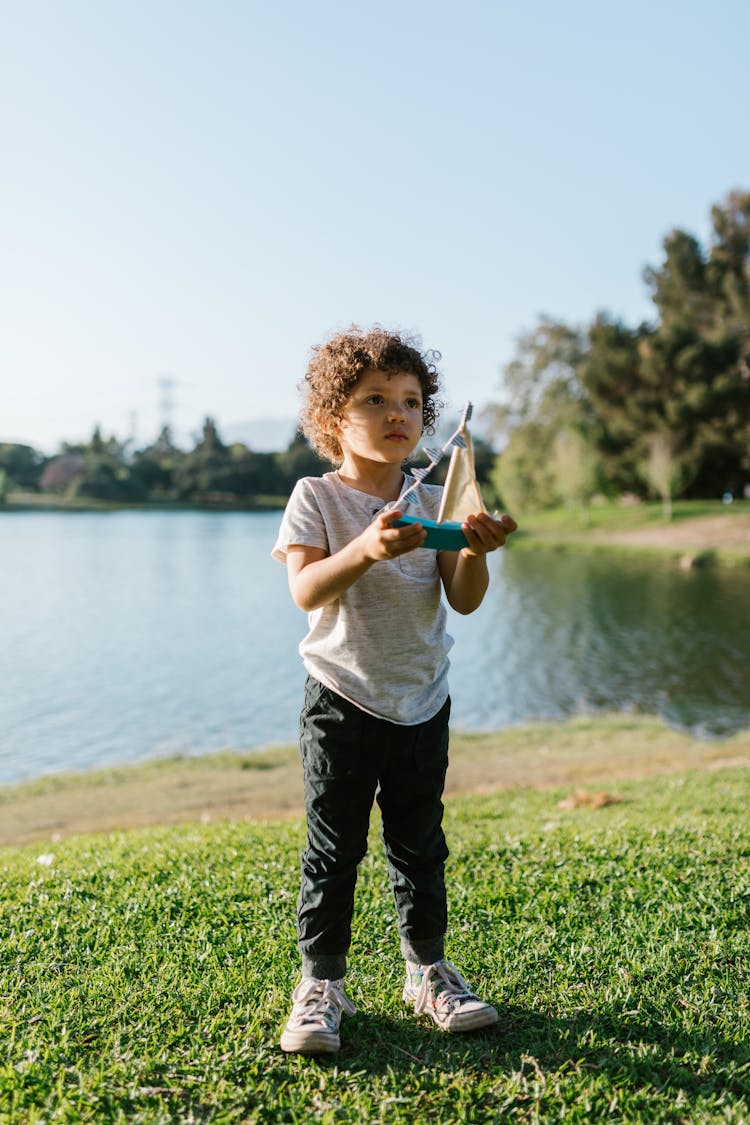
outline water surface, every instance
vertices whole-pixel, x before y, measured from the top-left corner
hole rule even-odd
[[[295,740],[304,674],[296,650],[306,619],[289,598],[284,568],[269,557],[280,514],[166,512],[12,513],[0,515],[0,784],[60,769],[79,769],[173,754],[259,746]],[[561,717],[581,711],[630,710],[659,713],[669,722],[707,737],[750,726],[750,572],[723,568],[680,572],[673,564],[608,555],[591,556],[510,550],[491,558],[492,585],[484,606],[468,619],[450,613],[449,629],[457,641],[451,656],[454,725],[465,729],[496,729],[535,718]]]

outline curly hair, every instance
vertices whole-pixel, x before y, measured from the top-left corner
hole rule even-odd
[[[341,420],[347,402],[362,373],[370,368],[390,373],[411,373],[419,380],[423,398],[423,431],[433,433],[442,401],[436,397],[440,387],[440,374],[436,365],[442,356],[435,350],[420,351],[421,342],[418,337],[399,334],[376,325],[366,330],[354,324],[347,331],[336,334],[325,343],[314,346],[304,379],[298,386],[304,398],[300,416],[300,429],[318,455],[334,464],[341,464],[343,452],[336,436],[330,432],[330,420]]]

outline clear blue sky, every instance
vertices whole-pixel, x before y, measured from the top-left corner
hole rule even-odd
[[[676,225],[708,239],[710,207],[734,188],[750,188],[750,102],[747,78],[750,6],[745,0],[632,0],[626,3],[482,0],[380,0],[376,2],[276,0],[2,0],[0,225],[0,440],[24,440],[45,449],[89,434],[95,422],[125,438],[135,411],[141,444],[153,437],[159,420],[157,377],[175,377],[175,429],[187,435],[210,412],[221,427],[257,417],[293,417],[309,346],[350,322],[404,327],[442,351],[447,397],[456,411],[467,397],[481,404],[498,396],[499,368],[512,356],[515,338],[544,312],[576,324],[605,308],[633,323],[651,314],[641,268],[659,261],[662,237]]]

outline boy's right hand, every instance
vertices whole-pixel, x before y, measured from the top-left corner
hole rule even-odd
[[[396,509],[381,512],[359,537],[366,558],[374,562],[398,557],[420,547],[428,536],[426,530],[418,523],[406,525],[397,528],[391,527],[392,523],[401,517],[402,512]]]

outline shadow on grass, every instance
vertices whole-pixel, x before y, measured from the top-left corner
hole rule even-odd
[[[436,1070],[488,1078],[521,1073],[545,1083],[547,1073],[595,1072],[611,1081],[614,1089],[624,1085],[636,1090],[650,1084],[663,1094],[730,1093],[744,1100],[750,1096],[750,1044],[735,1044],[716,1035],[709,1027],[691,1031],[615,1010],[554,1017],[518,1007],[502,1007],[497,1027],[460,1035],[449,1035],[415,1018],[359,1014],[342,1026],[342,1048],[338,1055],[320,1065],[336,1065],[340,1073],[395,1074],[405,1077]]]

